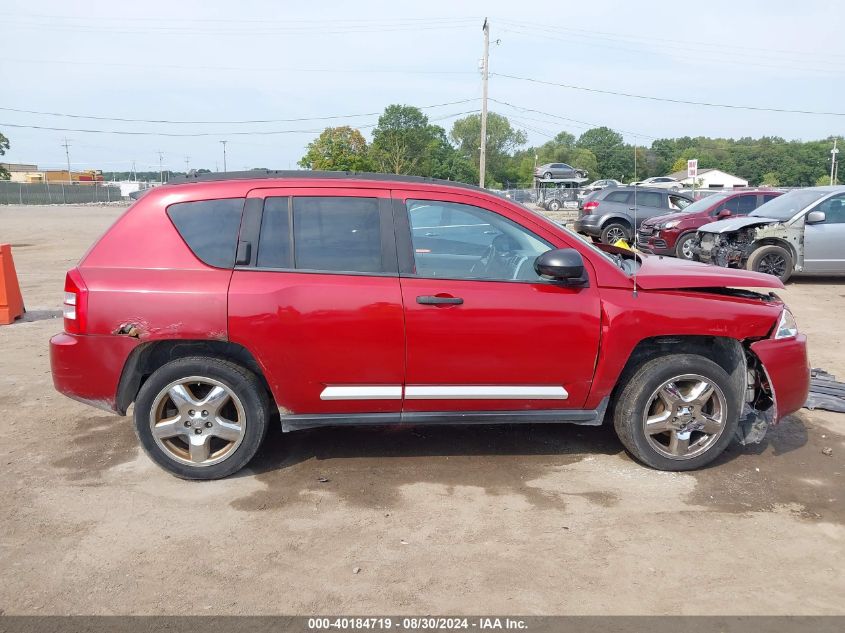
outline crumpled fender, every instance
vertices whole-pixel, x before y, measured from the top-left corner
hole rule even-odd
[[[763,339],[750,344],[750,348],[760,361],[772,390],[775,410],[774,422],[802,408],[808,396],[810,385],[810,369],[808,361],[805,335],[800,334],[789,339]]]

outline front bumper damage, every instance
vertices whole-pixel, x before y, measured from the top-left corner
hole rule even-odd
[[[745,400],[736,434],[737,441],[743,445],[758,443],[762,441],[770,425],[776,424],[784,417],[801,408],[806,400],[810,386],[810,371],[806,349],[806,336],[799,334],[788,339],[763,339],[750,344],[746,349],[746,387]]]

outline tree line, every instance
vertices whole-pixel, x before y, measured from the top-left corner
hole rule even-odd
[[[791,186],[810,186],[829,183],[831,138],[814,141],[787,140],[771,136],[739,139],[700,137],[663,138],[639,145],[628,143],[620,133],[605,126],[589,129],[578,136],[562,131],[540,146],[527,146],[527,136],[500,113],[489,112],[485,182],[494,189],[532,186],[534,166],[552,162],[563,162],[588,172],[590,179],[611,178],[624,182],[685,170],[688,158],[698,158],[700,169],[717,168],[745,179],[754,185]],[[433,177],[470,183],[478,182],[480,134],[480,114],[473,114],[456,120],[449,131],[432,123],[420,109],[412,106],[394,104],[387,107],[380,117],[369,144],[359,130],[349,126],[328,127],[308,145],[299,165],[305,168],[319,170],[372,171]]]

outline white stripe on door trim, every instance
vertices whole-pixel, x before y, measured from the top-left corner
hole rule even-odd
[[[402,396],[402,385],[361,385],[359,386],[326,386],[320,394],[320,400],[401,400]]]
[[[568,398],[568,393],[564,387],[560,386],[501,385],[485,385],[481,386],[463,385],[407,385],[405,389],[405,399],[411,400],[432,399],[555,399],[563,400]]]

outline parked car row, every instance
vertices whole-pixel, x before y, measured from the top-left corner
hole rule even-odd
[[[786,282],[793,273],[814,274],[845,274],[845,186],[797,189],[787,193],[771,190],[746,190],[711,194],[694,201],[686,192],[638,187],[606,188],[589,195],[581,203],[582,209],[575,226],[576,231],[606,244],[614,244],[621,239],[630,242],[636,232],[636,247],[643,253],[672,256],[732,268],[740,268],[773,275]]]

